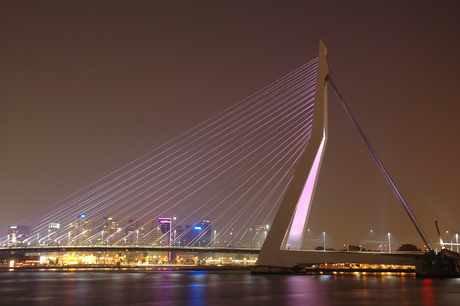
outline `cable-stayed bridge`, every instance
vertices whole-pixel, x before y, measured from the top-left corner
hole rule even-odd
[[[71,248],[75,250],[97,250],[118,249],[210,252],[239,252],[258,253],[260,248],[259,272],[272,271],[321,262],[358,262],[400,264],[412,264],[417,255],[339,252],[326,252],[325,240],[323,252],[304,252],[308,217],[327,140],[327,86],[329,75],[325,46],[321,42],[319,56],[202,124],[108,175],[24,221],[23,232],[18,228],[3,239],[2,245],[19,250],[34,250],[65,251]],[[386,179],[429,249],[436,251],[426,236],[370,145],[362,133],[363,138]],[[391,244],[388,240],[387,251],[391,251]]]
[[[132,244],[198,246],[234,246],[260,247],[267,227],[271,222],[279,202],[291,177],[298,159],[310,136],[317,65],[317,58],[308,63],[199,126],[105,177],[23,222],[30,227],[28,238],[21,241],[31,245],[38,244],[77,245],[128,245]],[[184,240],[188,233],[202,223],[204,219],[210,220],[211,236],[205,240],[205,245],[198,238],[193,241]],[[159,228],[158,217],[171,217],[171,239],[165,243],[168,228]]]

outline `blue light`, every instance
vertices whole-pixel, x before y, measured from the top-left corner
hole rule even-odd
[[[76,217],[80,218],[85,218],[86,216],[86,214],[81,214]]]
[[[203,229],[199,226],[195,226],[194,229],[196,230],[200,230]]]

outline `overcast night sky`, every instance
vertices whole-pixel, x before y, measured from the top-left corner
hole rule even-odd
[[[332,79],[431,240],[436,240],[434,221],[438,219],[442,232],[450,230],[447,240],[460,231],[460,162],[460,119],[460,1],[335,1],[1,1],[0,9],[0,235],[6,235],[8,225],[19,223],[34,213],[86,186],[211,117],[316,57],[320,38],[326,43]],[[391,192],[339,104],[335,95],[330,89],[329,140],[309,226],[329,231],[367,232],[371,229],[384,233],[391,232],[399,243],[422,244],[409,220]]]

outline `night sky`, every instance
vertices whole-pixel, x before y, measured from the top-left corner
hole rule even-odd
[[[460,167],[459,163],[460,109],[460,1],[336,1],[2,1],[0,5],[0,234],[5,235],[9,225],[20,224],[22,220],[97,180],[229,107],[317,56],[319,39],[325,41],[333,80],[406,200],[430,238],[436,240],[434,221],[438,220],[445,240],[450,241],[455,233],[460,233]],[[411,223],[384,180],[332,91],[329,90],[329,140],[309,226],[317,231],[326,231],[335,247],[345,239],[357,244],[372,229],[378,239],[391,231],[395,243],[423,244]]]

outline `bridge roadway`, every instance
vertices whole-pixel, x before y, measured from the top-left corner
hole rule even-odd
[[[39,253],[58,252],[101,252],[114,251],[119,252],[142,251],[176,252],[188,252],[211,253],[253,254],[259,254],[260,249],[256,248],[210,247],[185,247],[157,246],[96,246],[39,246],[17,247],[10,247],[0,248],[0,253],[34,253],[41,252]]]

